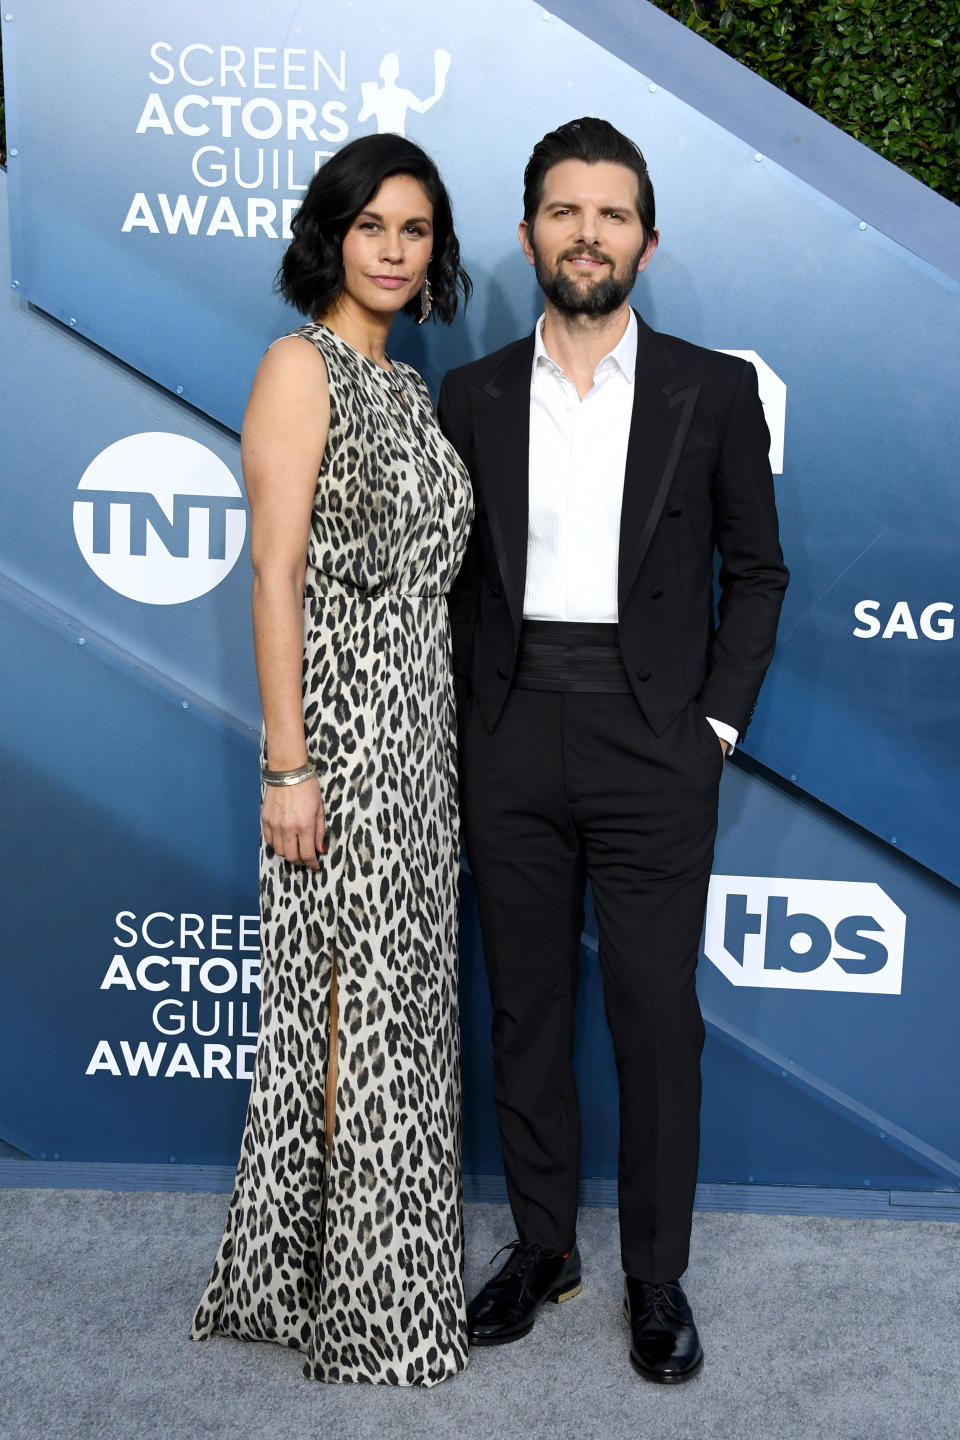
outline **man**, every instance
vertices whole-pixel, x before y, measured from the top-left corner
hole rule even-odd
[[[580,1289],[580,1260],[575,1246],[580,1118],[571,1056],[585,878],[593,885],[607,1017],[615,1048],[620,1094],[619,1207],[632,1364],[651,1381],[680,1382],[698,1370],[703,1352],[680,1280],[687,1264],[698,1155],[702,1023],[695,991],[695,972],[717,820],[717,792],[725,751],[744,735],[771,655],[787,575],[779,545],[765,424],[752,365],[649,330],[627,299],[658,247],[653,190],[641,151],[606,121],[585,117],[541,139],[527,165],[520,241],[545,296],[545,312],[532,335],[448,374],[441,392],[440,422],[472,472],[478,518],[450,605],[461,712],[463,814],[492,998],[495,1097],[509,1196],[518,1234],[507,1263],[467,1309],[472,1343],[501,1344],[527,1334],[543,1301],[566,1299]],[[718,616],[713,603],[714,548],[721,558]]]

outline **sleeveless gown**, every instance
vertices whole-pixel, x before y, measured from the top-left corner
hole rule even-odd
[[[233,1199],[211,1278],[195,1316],[191,1335],[271,1340],[304,1352],[307,1378],[427,1386],[462,1370],[467,1359],[460,1176],[460,1064],[457,995],[458,828],[454,698],[446,596],[460,565],[473,513],[467,472],[439,430],[425,384],[409,365],[384,372],[324,326],[312,322],[294,332],[317,346],[327,365],[331,411],[329,436],[314,500],[304,596],[303,701],[308,754],[317,762],[326,812],[326,849],[317,872],[283,861],[261,843],[262,996],[257,1057]],[[330,979],[337,958],[339,1063],[334,1143],[328,1162],[324,1131]]]

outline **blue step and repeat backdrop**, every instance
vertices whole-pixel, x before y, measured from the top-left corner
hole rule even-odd
[[[236,1157],[256,1034],[259,969],[256,908],[257,702],[249,634],[246,517],[236,435],[252,375],[265,345],[298,322],[270,291],[292,214],[315,167],[350,139],[379,129],[405,132],[434,154],[450,188],[476,300],[450,332],[398,324],[394,347],[436,386],[444,370],[529,330],[538,312],[536,285],[515,241],[524,162],[539,135],[577,114],[602,113],[642,144],[656,185],[662,244],[635,297],[651,325],[754,360],[770,424],[785,549],[793,574],[777,654],[740,762],[728,766],[699,982],[707,1024],[702,1179],[931,1190],[960,1188],[960,955],[960,787],[958,583],[958,282],[763,154],[764,130],[784,98],[767,88],[748,144],[585,33],[533,2],[501,0],[470,8],[427,0],[403,14],[371,0],[102,3],[92,10],[59,0],[10,1],[2,19],[8,112],[9,277],[0,311],[4,359],[0,580],[5,701],[0,710],[5,896],[0,1055],[0,1138],[35,1158],[230,1164]],[[608,1179],[616,1172],[616,1082],[604,1026],[593,922],[585,931],[577,1053],[585,1114],[583,1174]],[[467,1173],[499,1171],[486,1042],[489,1011],[469,875],[465,871],[462,969]],[[889,206],[906,203],[889,168]]]

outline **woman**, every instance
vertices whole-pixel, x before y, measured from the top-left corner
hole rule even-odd
[[[459,1049],[456,1002],[457,850],[454,707],[445,596],[459,567],[472,515],[467,474],[437,426],[428,393],[416,370],[387,358],[386,341],[397,313],[453,320],[458,288],[469,294],[446,192],[430,158],[401,137],[378,134],[345,145],[314,177],[294,222],[277,283],[286,299],[316,319],[271,346],[255,377],[242,432],[242,462],[251,508],[254,641],[264,720],[261,874],[262,998],[257,1064],[226,1233],[191,1333],[274,1340],[305,1352],[304,1375],[321,1380],[433,1385],[466,1365],[460,1184]]]

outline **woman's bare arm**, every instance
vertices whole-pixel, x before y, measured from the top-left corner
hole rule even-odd
[[[298,337],[286,337],[270,348],[257,371],[242,426],[242,465],[251,511],[251,557],[254,573],[252,600],[255,654],[267,745],[267,767],[273,770],[291,770],[306,763],[301,684],[303,656],[302,600],[313,498],[328,435],[330,412],[326,367],[317,348]],[[265,839],[284,859],[316,868],[324,833],[324,816],[320,785],[313,779],[288,787],[267,787],[261,815]]]

